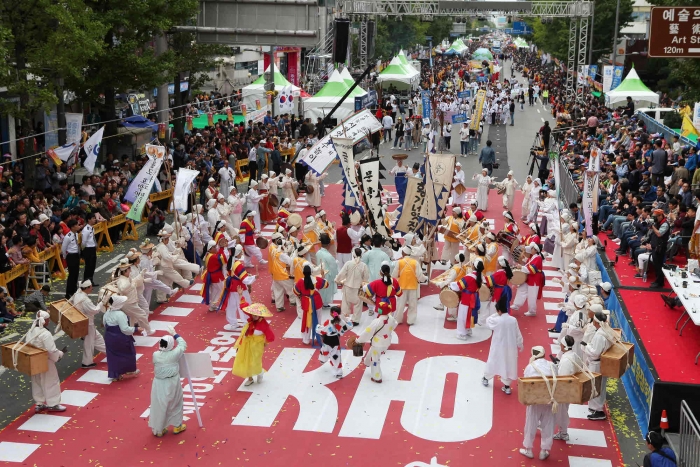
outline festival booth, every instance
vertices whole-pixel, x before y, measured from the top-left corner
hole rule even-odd
[[[352,87],[354,85],[355,81],[351,75],[347,68],[342,68],[344,69],[340,72],[340,76],[346,84],[348,88]],[[360,96],[367,94],[367,92],[358,85],[355,88],[348,98]]]
[[[388,66],[379,74],[377,80],[381,85],[382,89],[387,89],[392,87],[400,91],[405,91],[413,89],[417,87],[419,82],[419,74],[416,70],[410,71],[401,64],[401,59],[397,56],[392,59],[392,60]]]
[[[346,93],[354,81],[351,79],[349,84],[338,70],[334,70],[325,85],[312,97],[305,99],[302,105],[305,118],[311,118],[313,122],[318,118],[324,118],[337,104]],[[342,120],[352,115],[355,111],[355,102],[354,97],[361,96],[367,93],[363,89],[358,86],[353,91],[338,108],[332,117]]]
[[[252,111],[267,104],[267,96],[264,88],[266,81],[263,74],[251,84],[242,88],[242,104],[246,106],[248,111]],[[293,97],[301,97],[301,88],[290,83],[281,73],[276,67],[275,69],[274,76],[275,90],[280,91],[286,87],[291,87]],[[297,114],[299,109],[299,99],[295,99],[292,111],[286,112]],[[275,106],[275,114],[280,114],[279,103],[276,99]],[[269,72],[269,67],[266,71]]]
[[[513,42],[513,43],[518,49],[523,48],[527,48],[529,47],[527,43],[524,39],[517,37]]]
[[[659,95],[648,88],[639,77],[633,67],[620,85],[613,90],[605,94],[605,103],[607,107],[614,107],[620,104],[626,103],[627,97],[631,97],[635,103],[642,102],[652,104],[656,106],[659,102]]]
[[[475,51],[472,55],[471,59],[474,60],[481,61],[485,60],[490,62],[493,61],[493,56],[491,52],[487,49],[482,47],[475,50]]]
[[[456,39],[451,45],[449,49],[444,52],[444,55],[461,55],[468,51],[468,47],[465,45],[461,39]]]

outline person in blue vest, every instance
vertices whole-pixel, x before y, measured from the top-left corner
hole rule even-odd
[[[650,452],[644,456],[643,467],[676,467],[677,463],[676,456],[673,450],[669,446],[664,446],[665,442],[664,438],[661,434],[651,431],[646,434],[645,441]]]

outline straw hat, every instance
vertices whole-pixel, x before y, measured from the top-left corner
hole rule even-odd
[[[260,303],[256,303],[248,305],[244,302],[241,303],[241,308],[245,313],[253,316],[257,316],[265,318],[273,316],[266,306]]]
[[[122,258],[119,263],[118,262],[117,268],[121,270],[129,269],[131,266],[130,262],[129,262],[128,258]]]
[[[154,248],[156,246],[148,239],[146,239],[140,246],[140,250],[143,252],[147,252]]]
[[[171,233],[166,231],[166,230],[163,229],[159,231],[157,235],[159,237],[169,237],[172,235]]]

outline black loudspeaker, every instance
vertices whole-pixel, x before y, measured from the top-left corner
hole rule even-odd
[[[334,23],[333,59],[333,63],[344,63],[347,59],[347,55],[349,42],[350,22],[348,19],[336,19]]]
[[[368,59],[372,59],[375,54],[375,37],[376,25],[375,21],[367,21],[367,47]]]

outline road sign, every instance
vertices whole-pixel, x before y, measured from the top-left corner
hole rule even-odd
[[[700,58],[700,7],[652,7],[651,12],[649,46],[648,56],[654,57],[679,58],[683,57],[692,58]]]

